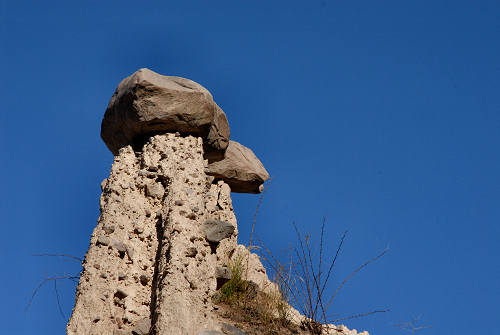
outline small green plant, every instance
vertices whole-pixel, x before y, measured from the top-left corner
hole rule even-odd
[[[234,303],[236,302],[246,293],[248,284],[245,280],[242,279],[243,267],[243,257],[239,255],[229,262],[228,267],[232,274],[231,279],[223,285],[220,289],[219,295],[217,299],[219,301],[217,302]]]

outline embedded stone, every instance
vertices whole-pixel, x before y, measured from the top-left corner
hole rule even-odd
[[[229,268],[220,266],[219,266],[217,267],[216,268],[215,274],[216,280],[216,287],[217,291],[219,289],[232,278],[232,272]]]
[[[149,197],[158,198],[162,198],[162,197],[164,194],[164,189],[161,183],[153,182],[154,183],[147,184],[147,194]]]
[[[132,335],[132,332],[130,331],[125,330],[121,329],[116,329],[113,331],[113,335]]]
[[[110,243],[110,238],[105,236],[99,236],[97,240],[97,245],[101,245],[108,246]]]
[[[117,251],[121,253],[125,253],[127,250],[127,245],[122,242],[116,241],[115,240],[112,244],[112,245]]]
[[[210,242],[217,243],[224,239],[229,237],[233,234],[235,229],[233,225],[228,222],[214,219],[210,219],[206,221],[202,227],[206,235],[206,239]]]
[[[194,247],[190,247],[186,249],[186,251],[185,255],[188,257],[195,257],[197,254],[197,249]]]
[[[144,318],[138,322],[132,331],[133,334],[136,335],[148,335],[151,327],[151,322],[150,318]]]
[[[126,298],[129,294],[124,290],[122,289],[118,289],[115,294],[115,295],[118,299],[122,299]]]
[[[216,269],[216,275],[215,273],[216,278],[220,278],[230,280],[232,276],[232,272],[228,267],[218,266]]]
[[[103,229],[107,234],[110,234],[114,232],[115,231],[115,227],[112,225],[106,225],[108,226],[103,226],[102,230]]]
[[[227,334],[228,335],[248,335],[240,329],[236,327],[226,323],[222,323],[221,326],[223,333]]]

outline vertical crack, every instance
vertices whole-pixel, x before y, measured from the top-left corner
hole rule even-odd
[[[158,294],[159,270],[159,264],[161,257],[161,251],[163,243],[163,233],[162,216],[158,214],[156,225],[156,229],[157,239],[158,243],[155,257],[154,272],[151,287],[150,317],[152,326],[151,333],[152,335],[156,335],[156,323],[157,317],[156,310],[157,304]]]
[[[163,277],[160,270],[160,266],[165,242],[164,239],[164,235],[165,227],[167,224],[168,217],[163,218],[161,211],[157,215],[156,227],[157,243],[157,247],[154,265],[154,272],[151,287],[151,293],[150,314],[151,324],[150,335],[157,335],[157,331],[156,327],[158,316],[157,312],[158,300],[158,296],[161,288],[159,287],[162,281]],[[160,182],[164,188],[164,194],[161,202],[164,206],[169,193],[171,182],[170,178],[162,175],[158,175],[156,180]],[[169,246],[167,246],[167,254],[169,253]],[[166,255],[168,259],[168,255]]]

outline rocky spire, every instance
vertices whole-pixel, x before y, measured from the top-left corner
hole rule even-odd
[[[187,79],[161,76],[149,70],[143,69],[122,81],[112,98],[102,122],[102,137],[115,156],[109,177],[102,182],[101,211],[97,226],[93,232],[76,295],[76,302],[67,329],[68,334],[124,335],[139,334],[196,334],[201,331],[221,328],[214,313],[211,299],[217,288],[217,277],[224,276],[226,264],[236,253],[249,256],[245,248],[237,245],[238,230],[230,196],[231,191],[256,193],[262,190],[262,184],[268,177],[266,170],[250,149],[229,140],[229,130],[225,114],[213,101],[209,91]],[[261,287],[271,285],[259,260],[255,255],[250,255],[249,277]]]
[[[277,292],[276,286],[270,282],[259,258],[237,243],[238,230],[230,196],[230,192],[258,193],[269,176],[262,164],[251,150],[238,143],[229,140],[229,128],[226,115],[214,102],[210,93],[199,84],[184,78],[162,76],[146,69],[141,69],[121,82],[111,99],[102,122],[101,137],[115,156],[110,175],[101,184],[100,214],[97,225],[92,234],[76,293],[76,302],[66,330],[68,335],[206,335],[245,334],[236,328],[221,321],[212,300],[217,289],[230,278],[229,263],[237,259],[243,264],[246,278],[262,291]],[[297,321],[301,316],[292,309]]]

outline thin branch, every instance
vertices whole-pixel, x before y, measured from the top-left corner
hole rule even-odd
[[[379,313],[383,313],[391,311],[388,309],[386,310],[377,310],[365,313],[358,314],[345,317],[330,321],[329,322],[333,323],[350,319],[358,318],[363,317],[374,314]]]
[[[290,249],[290,254],[295,256],[296,260],[290,263],[290,270],[288,274],[285,273],[285,268],[271,253],[267,248],[263,247],[269,258],[264,258],[271,266],[276,275],[277,279],[282,283],[282,287],[288,292],[288,296],[304,317],[303,326],[310,330],[313,334],[321,334],[331,323],[351,319],[362,317],[378,313],[387,312],[390,310],[377,310],[365,313],[357,314],[335,319],[331,322],[328,318],[327,312],[336,296],[345,284],[358,272],[371,263],[383,256],[388,251],[388,247],[375,257],[367,261],[352,271],[336,289],[334,293],[330,298],[326,307],[324,304],[324,293],[329,280],[333,273],[333,269],[340,254],[347,235],[348,231],[344,232],[338,244],[335,256],[332,258],[327,272],[323,271],[324,262],[323,258],[325,251],[325,219],[323,219],[319,244],[319,255],[320,259],[315,263],[313,257],[314,253],[313,246],[309,235],[303,236],[294,222],[293,225],[297,235],[298,246]]]
[[[64,320],[66,320],[66,317],[62,309],[62,306],[61,306],[59,293],[57,287],[57,280],[54,280],[54,288],[57,300],[57,303],[59,311]]]
[[[418,317],[412,317],[412,321],[398,324],[393,325],[399,328],[402,330],[407,331],[411,334],[414,335],[416,331],[424,329],[432,328],[432,326],[417,326],[415,325],[418,320],[420,320],[421,316],[421,315]]]
[[[338,293],[343,286],[358,272],[371,263],[377,260],[387,253],[389,249],[385,248],[380,254],[364,263],[348,275],[344,280],[338,287],[335,292],[331,297],[326,307],[327,310],[334,298]]]
[[[259,199],[258,206],[257,204],[256,210],[254,214],[254,217],[252,225],[250,238],[248,247],[250,248],[252,246],[252,242],[253,238],[254,230],[256,223],[258,212],[264,197],[267,191],[269,185],[273,178],[272,176],[271,178],[269,178]]]
[[[343,235],[339,244],[335,255],[330,265],[329,271],[328,272],[327,277],[321,290],[320,294],[323,294],[325,288],[328,281],[330,277],[331,271],[332,271],[338,257],[343,245],[345,239],[347,235],[348,231],[344,231]]]
[[[55,281],[61,279],[65,279],[76,280],[80,278],[77,276],[58,276],[56,277],[47,277],[43,279],[35,289],[32,294],[32,295],[25,309],[25,312],[27,312],[31,305],[36,295],[42,286],[47,282],[53,280]]]
[[[268,179],[266,186],[263,191],[259,199],[259,201],[254,214],[254,217],[251,230],[250,238],[248,246],[249,253],[252,248],[252,244],[255,226],[260,207],[262,203],[264,197],[267,191],[269,183],[272,181],[273,177],[272,177]],[[245,275],[245,279],[248,279],[248,273],[249,263],[250,253],[247,257],[247,261]]]

